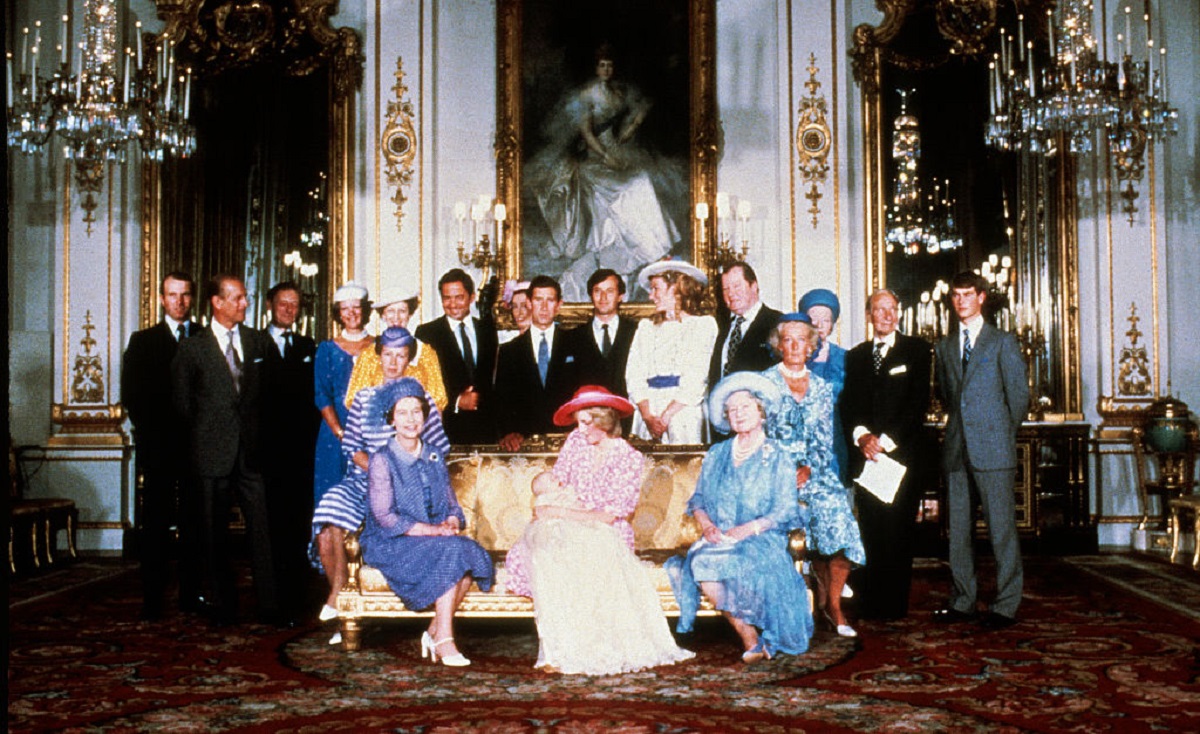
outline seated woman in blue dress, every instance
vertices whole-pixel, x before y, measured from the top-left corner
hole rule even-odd
[[[788,554],[788,532],[804,524],[796,493],[796,471],[792,457],[764,434],[764,419],[781,397],[779,389],[762,375],[740,371],[725,378],[712,390],[708,405],[711,422],[722,432],[735,434],[733,438],[713,446],[704,459],[696,489],[686,508],[699,523],[704,536],[689,548],[686,557],[670,557],[665,565],[681,610],[677,630],[684,634],[692,629],[702,592],[734,627],[744,647],[743,662],[754,663],[777,653],[798,654],[806,652],[814,629],[805,583]]]
[[[411,378],[402,378],[381,389],[388,407],[385,420],[395,429],[394,437],[369,459],[368,471],[368,497],[370,510],[361,538],[364,560],[383,574],[392,590],[411,611],[434,608],[434,617],[420,640],[422,656],[457,668],[471,663],[456,647],[452,629],[453,616],[473,582],[486,592],[491,588],[494,574],[492,562],[487,552],[475,541],[460,534],[466,519],[450,484],[443,454],[422,441],[422,433],[430,408],[422,384]]]
[[[344,543],[347,533],[358,531],[368,513],[367,496],[367,472],[369,456],[385,446],[394,435],[394,429],[383,421],[388,405],[376,405],[389,398],[383,388],[406,375],[417,341],[406,328],[393,326],[384,330],[375,342],[375,355],[380,365],[381,383],[363,387],[356,392],[347,419],[341,446],[346,469],[344,478],[324,492],[312,515],[313,541],[309,551],[316,565],[323,569],[329,583],[328,597],[319,614],[321,622],[337,618],[336,598],[349,577]],[[426,389],[425,398],[432,406],[425,423],[421,440],[445,456],[451,444],[444,431],[441,415],[435,404],[436,398]],[[338,631],[329,643],[336,644],[342,639]]]

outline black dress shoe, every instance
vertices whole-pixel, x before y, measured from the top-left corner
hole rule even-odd
[[[1017,624],[1018,619],[994,612],[988,612],[980,621],[980,626],[987,630],[999,630],[1007,628]]]
[[[940,624],[964,623],[976,620],[976,615],[958,610],[953,608],[943,608],[933,612],[931,616],[933,621]]]

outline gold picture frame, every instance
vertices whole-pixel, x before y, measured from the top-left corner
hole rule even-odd
[[[715,0],[626,0],[623,8],[614,8],[613,2],[560,3],[553,0],[497,0],[497,115],[495,143],[498,199],[506,208],[501,279],[528,277],[531,261],[534,223],[546,221],[538,208],[530,209],[524,178],[535,153],[528,139],[554,112],[550,105],[534,101],[548,99],[543,71],[558,61],[574,60],[576,69],[587,65],[602,41],[616,48],[618,69],[624,58],[634,58],[636,83],[686,78],[686,109],[662,109],[662,118],[653,122],[659,129],[685,158],[681,175],[687,191],[674,197],[676,204],[670,212],[679,235],[672,245],[672,254],[684,256],[705,271],[716,227],[698,227],[694,215],[697,204],[704,203],[715,213],[717,163],[722,142],[716,111],[715,72]],[[564,321],[583,320],[590,312],[590,304],[575,288],[575,299],[567,296],[562,312]],[[651,305],[635,296],[636,282],[627,282],[630,298],[623,311],[635,316],[649,314]],[[561,29],[570,16],[586,18],[573,32],[550,38],[537,35],[547,29]],[[589,39],[596,46],[568,48],[562,38]],[[563,83],[557,91],[560,100],[571,86]],[[651,68],[647,60],[661,60],[662,68]],[[681,96],[676,85],[665,94]],[[565,273],[548,272],[561,279]],[[537,84],[540,94],[529,92]],[[686,52],[686,66],[680,57]]]

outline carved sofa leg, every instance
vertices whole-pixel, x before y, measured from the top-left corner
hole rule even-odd
[[[347,651],[359,651],[361,643],[361,626],[357,617],[343,617],[341,620],[343,649]]]

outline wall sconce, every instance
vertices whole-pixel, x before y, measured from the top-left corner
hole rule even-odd
[[[481,284],[478,293],[478,307],[481,318],[489,321],[492,317],[492,308],[495,303],[505,264],[504,231],[507,215],[506,206],[502,203],[492,204],[492,199],[483,193],[468,207],[466,202],[456,202],[454,210],[459,232],[457,247],[458,262],[465,267],[471,267],[479,271]],[[469,251],[464,240],[465,222],[469,210],[473,244]],[[489,219],[494,225],[496,239],[494,245],[489,238]]]

